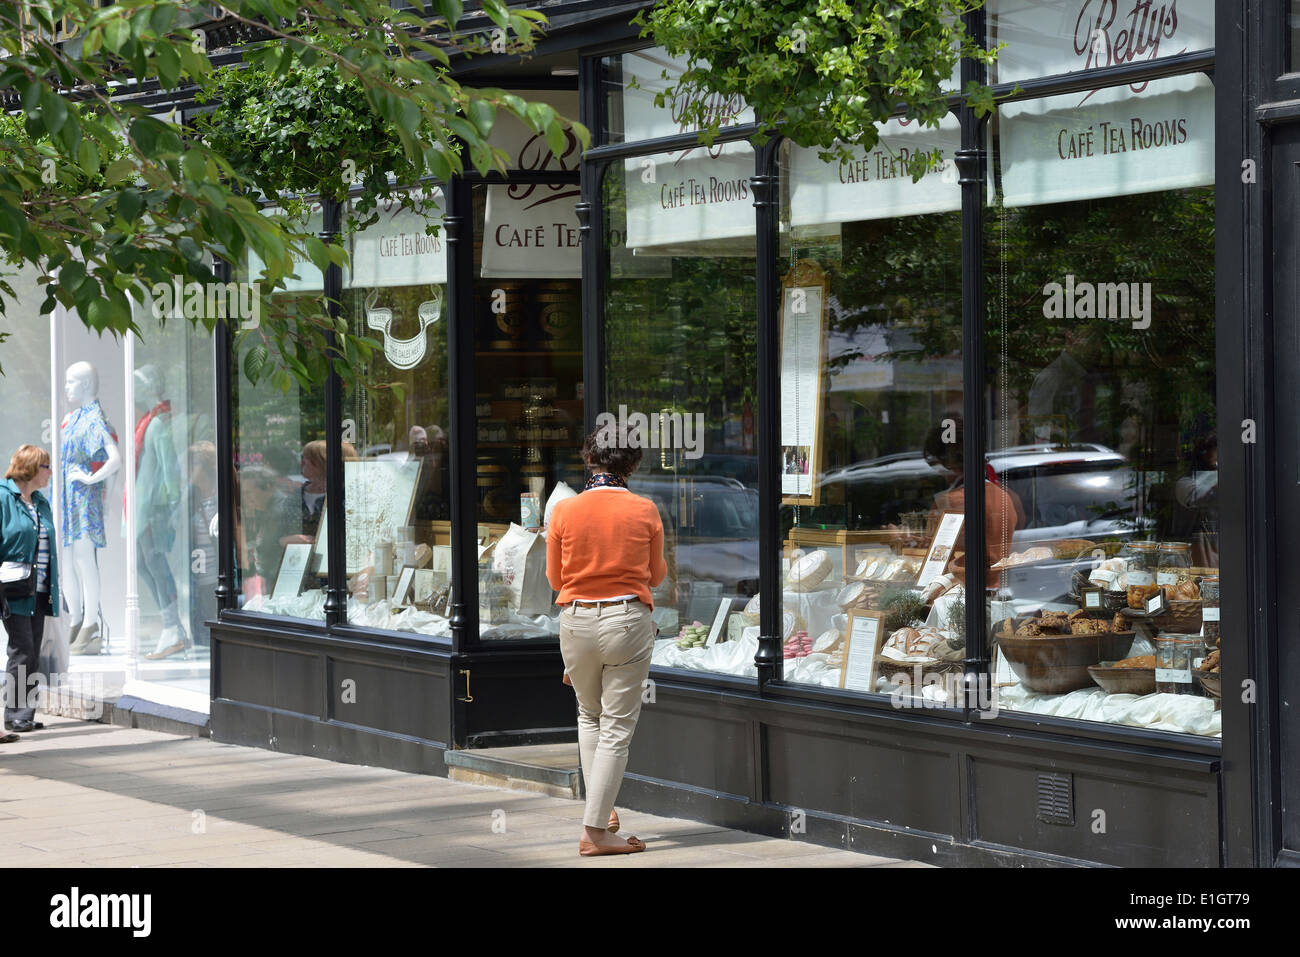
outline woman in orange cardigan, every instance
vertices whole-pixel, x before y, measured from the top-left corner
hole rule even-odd
[[[588,794],[579,853],[584,856],[640,852],[647,846],[635,837],[619,838],[613,808],[627,763],[630,741],[638,719],[657,629],[651,618],[653,602],[650,589],[663,581],[666,572],[661,521],[655,503],[628,490],[627,479],[641,461],[641,448],[629,447],[625,437],[602,429],[585,438],[582,457],[593,473],[581,494],[556,504],[547,529],[547,572],[560,606],[560,646],[566,674],[577,698],[580,757]]]

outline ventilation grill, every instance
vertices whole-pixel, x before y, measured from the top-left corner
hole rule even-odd
[[[1037,778],[1037,819],[1044,823],[1071,826],[1074,822],[1072,775],[1066,774],[1040,773]]]

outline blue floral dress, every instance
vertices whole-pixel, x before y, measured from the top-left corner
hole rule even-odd
[[[98,399],[69,413],[63,425],[60,461],[64,484],[62,500],[62,545],[67,546],[83,538],[89,538],[96,547],[106,547],[104,521],[104,483],[89,486],[68,480],[69,469],[75,466],[92,475],[107,458],[107,446],[116,444],[116,434],[107,420]]]

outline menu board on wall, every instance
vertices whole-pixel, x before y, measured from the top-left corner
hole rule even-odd
[[[791,225],[798,226],[889,218],[959,210],[962,203],[954,157],[960,146],[960,127],[956,117],[947,113],[936,130],[905,120],[891,120],[881,128],[881,139],[872,150],[857,150],[851,162],[823,162],[816,148],[790,148],[791,182]],[[927,153],[939,149],[945,162],[914,183],[907,167],[907,160],[919,153]]]
[[[1148,62],[1178,54],[1214,48],[1214,0],[986,0],[989,46],[1006,43],[990,73],[990,83],[1003,83],[1030,78]],[[1132,92],[1140,92],[1141,83]]]
[[[1091,95],[1076,93],[1003,105],[995,118],[1000,143],[1001,169],[990,180],[991,197],[999,179],[1006,206],[1020,206],[1107,197],[1204,185],[1214,183],[1214,86],[1205,75],[1192,74],[1151,81],[1141,93],[1134,93],[1126,86],[1108,88]]]
[[[827,297],[827,283],[823,269],[811,260],[800,260],[782,281],[781,336],[781,487],[783,504],[816,505],[820,501],[821,419],[822,365]]]

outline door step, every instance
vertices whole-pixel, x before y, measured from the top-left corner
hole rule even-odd
[[[450,779],[472,784],[540,793],[555,797],[582,799],[585,795],[581,777],[578,747],[575,743],[446,751],[444,757]]]

